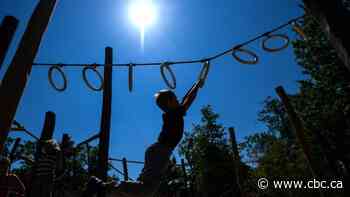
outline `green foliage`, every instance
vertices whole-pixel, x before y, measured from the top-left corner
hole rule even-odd
[[[289,96],[292,103],[307,129],[305,135],[308,143],[311,147],[312,153],[312,159],[317,169],[317,175],[322,176],[332,175],[342,177],[347,176],[338,164],[343,163],[347,169],[350,169],[350,154],[349,150],[350,136],[349,111],[349,85],[350,83],[349,72],[339,59],[334,48],[330,45],[326,36],[320,28],[318,22],[307,14],[302,22],[302,28],[306,35],[305,39],[294,40],[293,45],[296,61],[301,67],[305,79],[298,81],[299,87],[299,91],[295,94]],[[246,159],[255,168],[252,174],[252,179],[262,177],[266,177],[272,179],[278,177],[290,178],[303,177],[311,179],[312,175],[308,166],[303,152],[290,123],[286,112],[281,101],[270,97],[265,100],[264,106],[259,115],[259,121],[264,122],[268,131],[251,135],[245,138],[244,142],[240,144],[243,153],[245,153]],[[276,191],[267,191],[268,196],[289,196],[290,194],[286,192]],[[312,196],[315,194],[309,193],[309,194],[293,191],[293,196]]]
[[[233,155],[230,146],[229,146],[227,137],[225,134],[225,128],[217,122],[219,115],[212,110],[211,106],[204,106],[201,111],[202,115],[201,124],[194,124],[191,133],[187,132],[183,141],[180,146],[180,154],[186,158],[190,165],[188,171],[191,182],[195,185],[197,191],[200,191],[200,196],[220,196],[222,193],[231,188],[234,183],[235,178]]]

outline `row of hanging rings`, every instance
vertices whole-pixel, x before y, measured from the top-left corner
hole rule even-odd
[[[277,52],[282,50],[288,47],[290,42],[290,40],[288,36],[283,34],[275,34],[267,33],[264,38],[262,42],[262,49],[268,52]],[[242,48],[242,46],[238,46],[232,49],[232,56],[239,62],[243,64],[257,64],[259,61],[259,57],[254,52],[247,49]],[[295,21],[291,23],[293,29],[302,39],[306,40],[306,36],[303,30],[296,20]],[[276,40],[279,39],[283,41],[283,45],[274,48],[268,46],[268,42],[272,40]],[[249,59],[245,59],[239,56],[238,53],[242,53],[252,58]]]
[[[266,34],[266,35],[262,42],[262,49],[268,52],[277,52],[282,50],[288,47],[290,42],[290,40],[288,36],[283,34]],[[242,46],[238,46],[232,49],[232,56],[239,62],[243,64],[249,64],[251,65],[256,64],[259,62],[259,58],[257,54],[247,49],[242,48]],[[268,44],[269,41],[274,40],[278,40],[276,39],[280,39],[284,42],[283,43],[281,46],[275,47],[270,47]],[[244,54],[252,58],[249,59],[245,59],[239,56],[239,53]]]
[[[262,41],[262,49],[268,52],[277,52],[287,48],[290,43],[290,39],[287,35],[281,34],[277,34],[267,33]],[[250,50],[246,49],[241,46],[238,46],[232,49],[232,55],[234,59],[243,64],[256,64],[259,62],[259,58],[257,54]],[[165,62],[161,64],[160,69],[161,75],[167,86],[172,89],[176,89],[176,78],[174,73],[171,69],[169,62]],[[208,75],[210,66],[210,61],[205,61],[202,69],[199,76],[200,86],[203,87],[205,81]],[[300,25],[296,21],[291,24],[293,29],[301,38],[306,40],[305,34]],[[271,47],[267,44],[272,40],[276,40],[279,39],[283,41],[283,44],[277,47]],[[166,70],[170,73],[171,79],[170,81],[165,75]],[[241,57],[238,53],[244,54],[251,58],[246,59]],[[130,80],[129,82],[129,88],[130,86]],[[130,69],[129,74],[130,76]]]
[[[91,65],[85,66],[82,71],[83,80],[88,88],[94,91],[99,91],[103,90],[104,82],[103,78],[99,71],[95,68],[97,68],[97,64],[93,64]],[[59,65],[54,65],[49,68],[48,73],[48,80],[50,84],[56,91],[61,92],[65,91],[67,89],[67,85],[68,81],[63,69],[64,66],[61,64],[57,64]],[[96,87],[90,83],[87,76],[87,72],[90,70],[92,71],[97,75],[98,79],[99,77],[100,85]],[[63,85],[61,86],[59,86],[54,82],[53,77],[53,72],[56,71],[60,74],[60,75],[63,80]]]
[[[277,52],[282,50],[288,47],[290,42],[290,40],[288,36],[281,34],[266,34],[266,35],[262,42],[262,46],[263,50],[270,52]],[[259,62],[259,58],[257,54],[254,53],[254,52],[247,49],[242,48],[241,46],[238,46],[232,49],[232,56],[239,62],[243,64],[256,64]],[[165,62],[161,64],[160,69],[161,75],[163,79],[167,86],[171,89],[175,89],[176,87],[176,78],[174,73],[171,68],[171,63],[167,62]],[[210,61],[205,61],[202,69],[199,76],[200,85],[202,88],[209,72],[210,65]],[[283,45],[274,48],[268,46],[268,42],[272,40],[273,39],[280,39],[284,41]],[[239,53],[245,54],[252,58],[250,59],[245,59],[239,56]],[[168,79],[165,74],[165,71],[168,71],[170,74],[171,80]]]
[[[262,49],[268,52],[277,52],[283,50],[289,46],[290,40],[288,36],[283,34],[278,34],[266,33],[262,41]],[[93,64],[84,67],[83,71],[83,79],[85,83],[91,90],[96,91],[101,91],[103,88],[103,78],[101,74],[96,70],[97,64]],[[67,87],[67,79],[62,69],[64,65],[54,65],[49,68],[48,76],[50,85],[57,91],[64,91]],[[247,49],[244,48],[240,45],[232,49],[232,55],[234,59],[243,64],[256,64],[259,62],[259,58],[257,54]],[[160,65],[160,70],[161,76],[167,86],[171,89],[175,89],[177,84],[175,74],[171,68],[172,63],[168,62],[165,62]],[[210,67],[210,63],[209,60],[204,60],[203,66],[198,78],[201,87],[203,87],[205,81],[208,75]],[[101,82],[100,86],[96,87],[91,84],[87,78],[87,70],[92,70],[98,77]],[[131,63],[128,66],[128,85],[130,93],[133,89],[134,83],[133,85],[134,72],[133,70],[135,65]],[[52,76],[54,70],[57,70],[62,77],[64,82],[62,86],[58,87],[53,81]],[[306,40],[305,33],[297,22],[293,22],[292,25],[294,31],[299,34],[302,38]],[[283,45],[276,47],[271,47],[268,45],[269,41],[279,39],[283,41]],[[251,58],[242,58],[239,53],[246,55]],[[171,79],[168,79],[165,74],[167,71],[170,75]]]

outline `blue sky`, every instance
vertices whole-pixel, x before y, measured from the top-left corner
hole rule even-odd
[[[60,0],[58,3],[37,55],[35,62],[64,63],[104,63],[104,47],[111,46],[114,50],[114,63],[161,61],[171,61],[206,57],[229,48],[277,26],[302,14],[297,0],[246,0],[242,1],[234,0],[217,1],[209,0],[152,0],[158,7],[158,18],[156,24],[146,30],[144,52],[140,47],[140,38],[138,29],[130,22],[127,11],[130,1],[124,0]],[[241,65],[229,55],[212,62],[212,66],[205,87],[200,91],[197,99],[186,117],[186,130],[190,129],[193,123],[200,122],[200,107],[210,103],[216,112],[220,114],[220,122],[227,126],[235,126],[239,142],[249,134],[264,130],[264,126],[257,121],[257,113],[262,107],[262,103],[267,96],[275,96],[274,88],[282,84],[288,92],[295,92],[297,88],[296,80],[303,78],[300,69],[295,62],[291,46],[282,52],[268,53],[261,49],[261,40],[247,46],[259,55],[260,63],[256,65]],[[40,134],[46,111],[54,111],[57,115],[55,137],[58,141],[63,133],[68,132],[77,143],[99,131],[103,93],[90,91],[83,82],[81,68],[64,68],[68,81],[68,89],[64,92],[56,92],[49,84],[47,78],[48,68],[34,68],[17,112],[16,119],[36,134]],[[138,67],[135,71],[135,87],[132,93],[128,92],[128,73],[126,68],[117,68],[113,70],[113,101],[110,155],[117,158],[125,157],[131,160],[142,160],[146,147],[155,141],[161,126],[161,112],[155,105],[153,96],[156,91],[167,87],[160,76],[159,67]],[[0,5],[0,16],[13,15],[20,20],[19,27],[5,62],[5,66],[9,64],[37,0],[1,0]],[[176,91],[180,98],[196,80],[202,65],[198,64],[173,66],[178,85]],[[130,176],[136,178],[141,168],[137,166],[130,166]],[[288,28],[278,31],[294,38],[295,34]],[[4,66],[0,73],[1,78],[4,72]]]

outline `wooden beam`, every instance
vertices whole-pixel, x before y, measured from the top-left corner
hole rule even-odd
[[[22,126],[21,127],[15,128],[11,128],[10,131],[13,132],[23,132],[28,135],[35,139],[35,140],[39,140],[39,137],[38,137],[31,132],[26,129]]]
[[[90,142],[95,140],[99,138],[100,137],[100,133],[99,133],[97,134],[96,134],[86,140],[85,139],[82,143],[81,141],[80,143],[76,145],[76,149],[77,148],[85,144],[91,143]]]
[[[98,177],[104,181],[107,181],[107,177],[109,153],[110,134],[112,105],[112,73],[113,55],[113,51],[111,47],[107,47],[105,50],[105,56],[104,77],[103,100],[102,109],[102,113],[100,131],[99,149],[98,170]],[[105,197],[107,192],[102,191],[97,195],[100,197]]]
[[[5,16],[0,26],[0,71],[2,66],[2,65],[7,53],[9,47],[13,38],[19,22],[15,17],[11,16]]]
[[[139,161],[127,160],[128,163],[137,164],[144,165],[144,162],[143,161]],[[110,161],[116,161],[121,162],[124,160],[120,159],[114,158],[109,158]]]
[[[333,1],[325,0],[302,0],[306,6],[307,11],[317,19],[321,25],[321,29],[325,32],[329,39],[332,46],[334,47],[338,54],[339,58],[343,61],[345,66],[350,70],[350,29],[348,28],[347,21],[350,21],[350,8],[346,9],[344,0],[331,0]]]
[[[40,0],[35,9],[31,17],[11,63],[4,76],[0,88],[0,154],[3,150],[5,141],[7,137],[19,103],[31,72],[33,60],[34,60],[42,39],[44,33],[47,28],[52,13],[56,4],[56,0]]]

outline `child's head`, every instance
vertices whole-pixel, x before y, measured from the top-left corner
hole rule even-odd
[[[162,90],[155,94],[156,102],[158,106],[159,107],[165,112],[169,111],[169,110],[177,108],[179,105],[179,103],[176,96],[174,92],[170,90]]]

